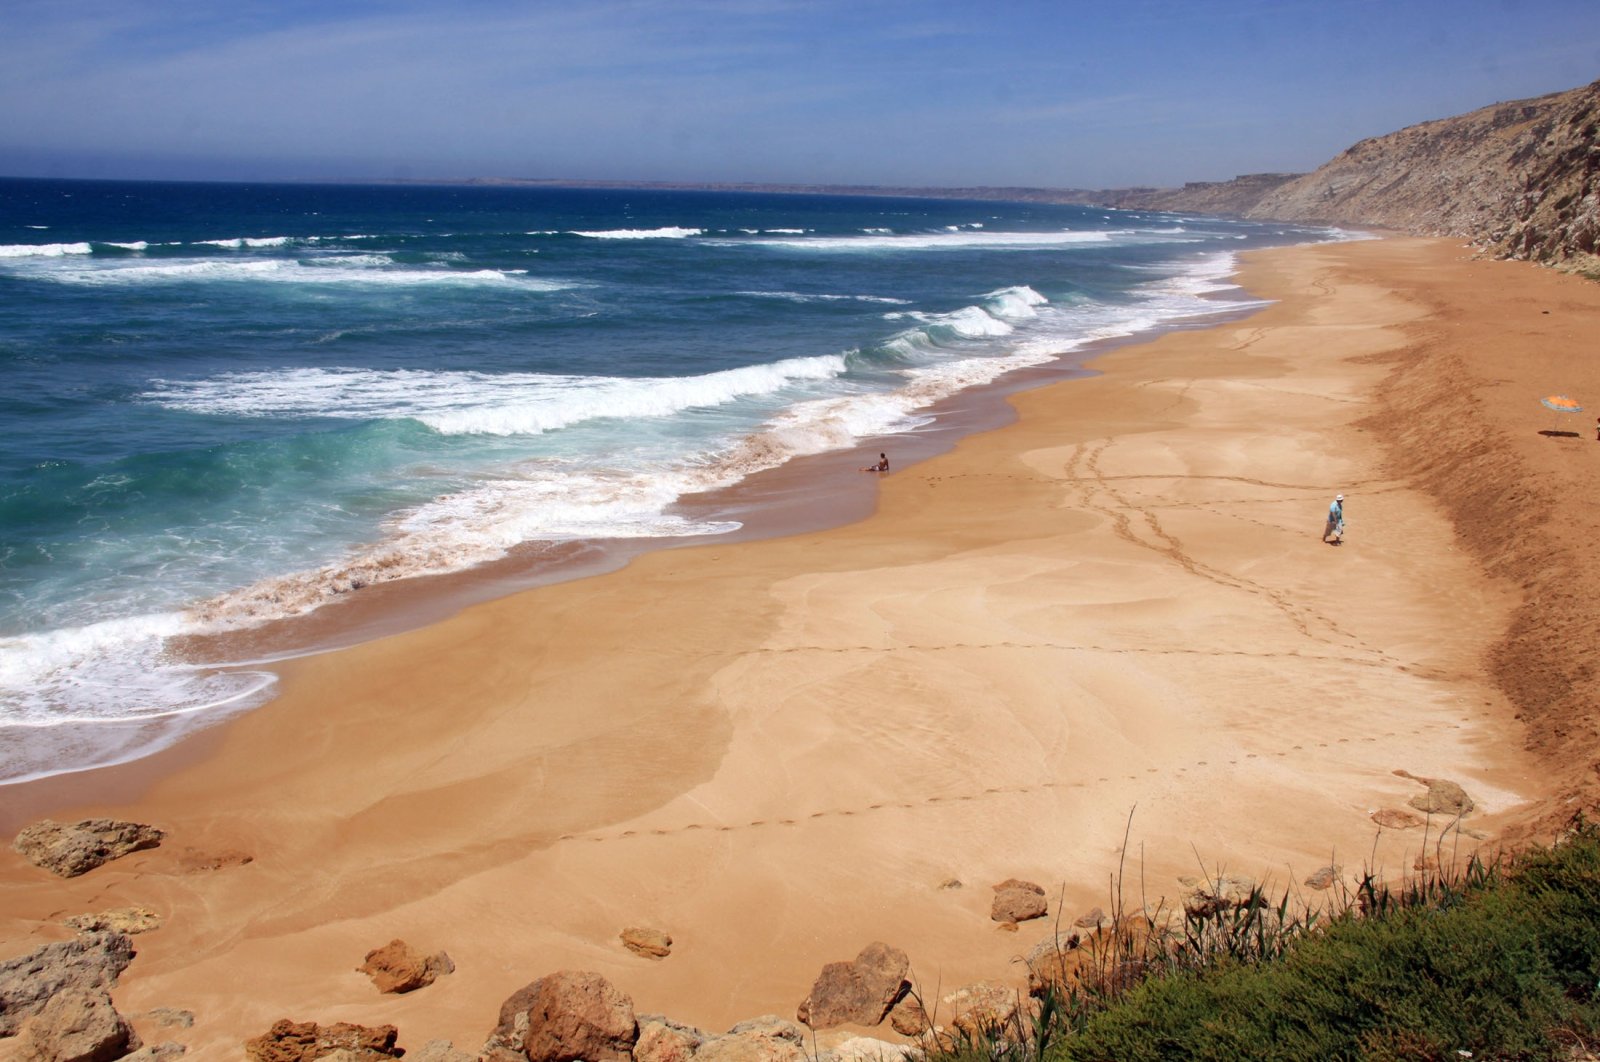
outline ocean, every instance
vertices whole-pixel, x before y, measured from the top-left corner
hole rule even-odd
[[[304,614],[375,584],[622,538],[667,543],[737,530],[737,522],[688,516],[677,502],[795,459],[929,428],[939,402],[1026,369],[1084,358],[1089,348],[1256,307],[1228,280],[1240,250],[1345,237],[1332,230],[1064,206],[933,199],[513,187],[189,184],[0,179],[0,743],[0,785],[127,761],[271,698],[274,678],[259,660],[194,659],[188,635],[239,631]]]

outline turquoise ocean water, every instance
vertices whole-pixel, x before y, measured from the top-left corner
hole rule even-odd
[[[1249,307],[1228,279],[1239,250],[1342,237],[1326,230],[1049,205],[895,198],[428,186],[226,185],[0,180],[0,784],[131,759],[272,695],[269,672],[179,660],[168,647],[183,634],[237,630],[312,611],[352,589],[396,578],[461,570],[522,550],[609,538],[671,539],[734,529],[685,519],[672,503],[808,454],[853,447],[863,437],[923,430],[939,400],[1110,341]]]

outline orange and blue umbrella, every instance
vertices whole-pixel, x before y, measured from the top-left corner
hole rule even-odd
[[[1584,407],[1575,400],[1566,395],[1558,394],[1545,397],[1540,401],[1544,406],[1554,411],[1575,413],[1582,412]]]

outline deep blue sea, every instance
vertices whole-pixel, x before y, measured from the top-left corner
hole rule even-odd
[[[0,783],[142,756],[198,724],[270,697],[270,673],[179,661],[166,647],[182,634],[233,630],[311,611],[354,586],[474,566],[522,548],[600,538],[668,538],[734,529],[686,521],[673,501],[803,456],[927,426],[932,404],[1013,371],[1242,305],[1228,278],[1241,249],[1341,237],[1326,230],[1049,205],[895,198],[488,187],[189,184],[0,180]]]

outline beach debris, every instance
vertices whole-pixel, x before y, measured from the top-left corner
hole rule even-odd
[[[708,1037],[704,1032],[696,1028],[683,1025],[659,1015],[639,1016],[639,1035],[632,1052],[633,1062],[688,1062]]]
[[[1427,792],[1414,797],[1408,802],[1411,807],[1428,814],[1463,815],[1473,811],[1475,804],[1460,785],[1447,779],[1420,777],[1402,769],[1392,772],[1397,776],[1414,781],[1427,787]]]
[[[596,972],[560,971],[532,982],[506,999],[500,1009],[498,1022],[485,1045],[483,1054],[492,1062],[510,1062],[523,1058],[531,1062],[556,1062],[568,1059],[584,1059],[590,1062],[628,1062],[639,1033],[631,999]]]
[[[1318,870],[1304,881],[1305,886],[1319,891],[1328,889],[1338,878],[1342,871],[1342,867],[1336,864],[1330,864]]]
[[[939,1010],[952,1015],[951,1024],[974,1042],[1001,1030],[1016,1016],[1021,1003],[1020,993],[1010,986],[994,982],[981,982],[957,990],[941,999]]]
[[[135,955],[130,937],[121,933],[83,934],[71,940],[47,944],[28,954],[0,963],[0,1037],[15,1036],[24,1020],[39,1012],[52,997],[69,993],[110,989]]]
[[[158,846],[164,835],[163,831],[151,825],[107,819],[89,819],[68,825],[46,819],[25,827],[14,840],[13,848],[31,862],[62,877],[78,876],[107,862],[137,851]]]
[[[392,1025],[370,1027],[341,1022],[325,1026],[312,1022],[297,1022],[287,1019],[278,1019],[267,1032],[244,1042],[245,1055],[256,1062],[310,1062],[344,1053],[339,1062],[369,1062],[402,1056],[404,1050],[396,1047],[397,1029]]]
[[[1190,891],[1183,898],[1182,904],[1185,915],[1190,918],[1208,918],[1220,913],[1248,906],[1264,906],[1266,902],[1255,882],[1250,878],[1220,875],[1213,879],[1202,880],[1191,877],[1180,877],[1178,882]]]
[[[1012,878],[992,886],[995,893],[991,910],[991,920],[1003,923],[1015,923],[1042,917],[1049,911],[1044,888],[1032,882]]]
[[[248,864],[253,861],[253,856],[240,850],[225,850],[218,852],[208,852],[188,847],[177,858],[179,868],[186,873],[214,871]]]
[[[129,934],[137,934],[154,930],[161,926],[163,919],[159,914],[143,907],[131,906],[71,916],[62,920],[63,924],[81,932],[96,932],[111,931]]]
[[[129,1023],[116,1011],[109,994],[104,987],[70,989],[56,994],[22,1024],[18,1039],[17,1057],[38,1062],[107,1062],[123,1057],[143,1044]]]
[[[444,951],[425,956],[415,950],[398,937],[387,945],[367,952],[363,966],[356,968],[368,976],[380,992],[399,994],[410,992],[433,983],[437,977],[454,972],[456,966]]]
[[[630,951],[638,955],[653,959],[661,959],[669,955],[673,941],[670,935],[661,930],[639,927],[628,927],[621,932],[620,938],[624,946]]]
[[[1385,808],[1372,812],[1369,817],[1381,827],[1396,829],[1407,829],[1414,828],[1424,825],[1424,820],[1415,814],[1401,809]]]
[[[903,951],[881,942],[873,942],[863,949],[853,961],[828,963],[824,967],[797,1011],[797,1020],[815,1029],[822,1029],[844,1024],[878,1025],[911,986],[905,977],[909,971],[909,959]]]

